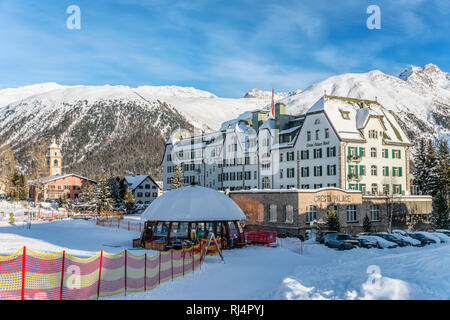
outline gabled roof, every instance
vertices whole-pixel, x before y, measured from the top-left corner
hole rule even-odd
[[[80,175],[72,173],[68,174],[60,175],[55,175],[46,177],[39,179],[39,183],[45,183],[43,184],[58,180],[73,176],[77,177],[81,179],[89,181],[93,183],[97,183],[97,181],[96,181]]]
[[[125,176],[124,178],[127,183],[128,184],[130,189],[133,190],[137,188],[140,185],[148,178],[159,188],[161,189],[160,185],[153,180],[150,175],[137,175],[135,176]]]

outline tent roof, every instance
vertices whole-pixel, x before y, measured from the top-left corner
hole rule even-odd
[[[154,200],[147,208],[141,216],[141,220],[160,221],[200,222],[205,221],[225,221],[242,220],[246,218],[239,206],[229,197],[215,190],[195,185],[196,186],[188,186],[176,189],[166,192]]]

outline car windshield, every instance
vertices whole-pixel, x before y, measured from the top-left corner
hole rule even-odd
[[[351,240],[351,237],[348,235],[338,235],[338,238],[336,239],[341,240]]]

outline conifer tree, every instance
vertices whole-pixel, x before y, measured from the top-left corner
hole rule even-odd
[[[414,185],[416,185],[418,189],[421,193],[426,194],[426,184],[428,172],[426,161],[427,151],[425,138],[420,138],[418,146],[416,150],[416,154],[414,158],[414,169],[413,173],[414,177]]]
[[[433,196],[437,194],[438,188],[438,176],[436,171],[437,163],[438,163],[435,150],[434,148],[433,141],[429,139],[427,144],[427,148],[426,161],[425,163],[428,174],[426,176],[426,182],[425,187],[427,191],[427,194],[433,195]]]
[[[368,215],[366,214],[363,220],[363,225],[362,227],[364,232],[369,232],[371,231],[371,227],[372,227],[370,219]]]
[[[326,215],[326,217],[328,225],[328,229],[330,230],[339,232],[340,230],[340,226],[339,219],[335,211],[334,210],[333,206],[329,206]]]
[[[123,199],[122,202],[125,206],[126,210],[126,213],[129,214],[134,213],[136,208],[135,203],[136,205],[136,201],[134,197],[131,189],[127,189],[127,190]]]
[[[447,200],[442,192],[438,192],[433,198],[432,206],[433,208],[430,219],[432,224],[435,229],[448,229],[450,225],[449,214],[449,208]]]
[[[181,164],[177,164],[175,168],[175,174],[173,178],[172,177],[170,181],[171,183],[172,189],[175,189],[180,188],[184,186],[184,176],[182,166]]]
[[[437,164],[435,170],[437,177],[437,192],[442,192],[446,199],[449,200],[450,188],[450,155],[449,148],[447,140],[442,139],[438,141],[437,146]]]
[[[96,207],[97,213],[101,214],[105,211],[111,211],[112,209],[113,200],[111,196],[110,190],[104,173],[102,173],[99,181],[98,188],[98,195],[96,203]]]

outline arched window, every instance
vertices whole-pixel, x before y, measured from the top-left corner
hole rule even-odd
[[[58,160],[54,160],[54,166],[58,166]]]
[[[371,167],[371,175],[373,176],[377,176],[377,167],[378,166],[374,165],[372,166]]]
[[[371,150],[371,157],[375,158],[376,156],[377,158],[377,149],[374,147],[372,147]]]

